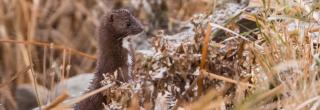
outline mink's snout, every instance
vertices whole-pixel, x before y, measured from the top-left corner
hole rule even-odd
[[[138,27],[137,27],[131,30],[131,34],[133,35],[141,33],[143,30],[144,29],[140,26]]]
[[[131,35],[133,35],[138,34],[142,32],[143,30],[143,26],[142,25],[136,18],[132,17],[132,22],[133,20],[134,24],[131,28],[130,30],[131,32],[130,31]]]

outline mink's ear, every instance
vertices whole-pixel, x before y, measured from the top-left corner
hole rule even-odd
[[[113,22],[114,18],[114,14],[113,13],[109,15],[109,22]]]

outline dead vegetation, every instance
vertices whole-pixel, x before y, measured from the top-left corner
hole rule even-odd
[[[237,109],[242,110],[299,109],[309,109],[314,110],[319,109],[320,100],[319,79],[319,48],[320,22],[319,1],[315,0],[280,1],[266,0],[231,0],[227,2],[222,2],[218,0],[177,0],[173,1],[155,0],[136,0],[97,0],[93,1],[83,0],[0,0],[0,103],[0,110],[14,110],[19,108],[14,94],[18,84],[31,84],[36,92],[39,86],[43,86],[48,89],[54,94],[54,86],[59,82],[81,73],[94,71],[95,63],[95,56],[97,42],[94,34],[95,28],[99,23],[99,18],[104,12],[114,8],[128,8],[143,22],[146,32],[133,40],[136,50],[136,62],[134,70],[134,79],[132,83],[124,83],[117,81],[112,73],[105,74],[105,80],[100,82],[106,86],[90,94],[102,91],[106,97],[105,108],[137,110],[143,108],[148,110],[185,109],[195,110],[200,109]],[[59,97],[47,96],[36,94],[38,105],[47,110],[71,109],[73,104],[87,97],[90,93],[74,100],[64,102],[68,97],[68,93],[62,93]],[[39,100],[48,97],[44,103]]]

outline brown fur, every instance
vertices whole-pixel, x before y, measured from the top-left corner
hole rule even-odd
[[[128,50],[122,47],[122,39],[129,35],[134,35],[139,33],[143,31],[142,26],[135,17],[130,14],[128,10],[122,9],[119,10],[115,10],[103,16],[100,27],[98,29],[98,33],[99,53],[95,77],[92,82],[89,91],[97,89],[101,87],[100,81],[103,80],[103,73],[112,73],[116,70],[120,68],[124,71],[118,76],[118,80],[126,82],[131,79],[128,74],[128,67],[127,62]],[[104,96],[100,93],[90,97],[80,102],[76,105],[75,110],[99,110],[103,109]]]

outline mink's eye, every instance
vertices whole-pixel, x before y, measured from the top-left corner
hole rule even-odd
[[[128,27],[132,25],[131,24],[130,22],[126,22],[126,26]]]

